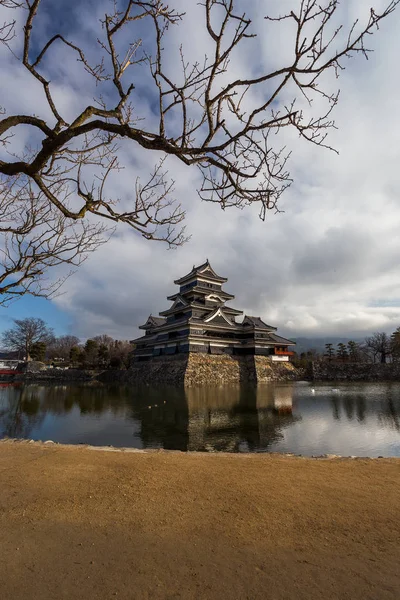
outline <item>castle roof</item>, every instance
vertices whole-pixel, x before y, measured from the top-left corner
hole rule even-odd
[[[296,342],[293,341],[282,337],[276,334],[272,333],[270,333],[270,337],[273,342],[284,345],[296,345]]]
[[[266,324],[260,317],[256,317],[245,315],[245,317],[242,323],[243,326],[250,326],[259,329],[266,329],[272,331],[272,330],[276,331],[278,329],[277,328]]]
[[[166,321],[165,318],[157,317],[155,317],[151,315],[150,314],[145,324],[139,326],[139,329],[149,329],[163,325]]]
[[[215,296],[219,297],[223,300],[227,301],[235,298],[235,296],[221,289],[215,290],[205,287],[199,284],[190,288],[190,293],[197,292],[203,295]],[[172,301],[176,300],[177,297],[181,295],[184,297],[188,292],[178,292],[174,294],[167,297],[168,300]],[[240,312],[243,313],[243,311]]]
[[[207,258],[206,262],[198,266],[194,266],[190,272],[184,276],[174,281],[175,284],[180,285],[184,284],[187,280],[192,278],[196,276],[200,276],[219,283],[223,283],[227,281],[227,278],[221,277],[213,270]]]

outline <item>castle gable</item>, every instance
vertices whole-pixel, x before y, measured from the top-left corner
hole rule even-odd
[[[230,318],[229,317],[229,316],[224,313],[223,309],[219,308],[218,308],[210,314],[204,319],[204,322],[208,323],[217,324],[233,326],[234,326],[234,324]]]

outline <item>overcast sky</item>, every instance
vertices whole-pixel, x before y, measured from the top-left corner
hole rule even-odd
[[[237,297],[230,304],[277,326],[282,335],[311,337],[337,335],[360,337],[374,331],[392,331],[400,325],[400,196],[400,123],[398,105],[400,94],[398,59],[400,52],[400,11],[399,7],[368,43],[375,51],[367,61],[359,56],[348,62],[337,84],[342,92],[334,116],[338,129],[332,132],[328,142],[338,149],[339,154],[295,140],[289,166],[294,182],[281,198],[281,214],[268,214],[265,222],[259,221],[256,209],[222,211],[215,205],[201,202],[195,193],[199,183],[196,171],[175,162],[168,165],[176,183],[176,196],[187,210],[186,227],[192,237],[187,244],[176,250],[167,250],[165,245],[145,240],[126,227],[120,227],[110,241],[91,256],[66,283],[61,296],[51,301],[26,298],[6,309],[0,309],[0,328],[9,327],[12,317],[41,316],[56,328],[57,333],[73,333],[83,338],[105,333],[120,339],[131,339],[137,335],[137,326],[144,322],[149,313],[157,314],[169,306],[166,296],[175,292],[173,280],[208,258],[218,274],[230,278],[225,288]],[[32,103],[40,107],[42,93],[26,73],[16,67],[15,59],[0,49],[0,105],[27,113],[32,112]],[[263,19],[268,3],[254,0],[252,7],[259,38],[234,68],[246,68],[246,61],[252,61],[252,69],[271,62],[271,56],[287,51],[289,39],[285,30],[274,36],[262,36]],[[66,57],[59,57],[59,97],[66,111],[72,111],[80,104],[75,97],[91,102],[92,87],[83,73]],[[130,146],[125,153],[125,168],[118,177],[119,194],[128,198],[137,175],[147,175],[148,159],[143,150]],[[189,14],[181,31],[184,49],[204,51],[204,38],[194,13]],[[340,9],[340,19],[348,26],[356,15],[368,16],[370,3],[381,8],[386,2],[378,0],[345,0]],[[59,19],[66,29],[74,27],[76,36],[82,35],[77,15],[104,12],[105,1],[74,4],[75,19]],[[193,0],[168,2],[170,6],[178,4],[189,10],[198,3]],[[144,113],[151,110],[145,98],[138,100],[137,111]],[[68,84],[71,68],[76,70],[76,77]],[[283,0],[282,6],[293,4],[292,0]]]

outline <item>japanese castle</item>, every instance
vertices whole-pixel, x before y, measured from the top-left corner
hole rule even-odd
[[[270,356],[273,361],[288,361],[293,352],[289,350],[289,346],[294,346],[295,342],[276,335],[277,328],[267,324],[259,317],[245,315],[241,322],[235,321],[243,312],[225,304],[234,299],[233,295],[221,289],[227,279],[216,274],[208,260],[203,264],[193,268],[188,274],[174,281],[180,291],[166,298],[172,302],[171,308],[159,313],[160,317],[149,316],[145,324],[138,328],[145,331],[145,335],[131,342],[136,345],[132,358],[137,361],[147,360],[158,356],[192,352],[213,354],[256,355]]]

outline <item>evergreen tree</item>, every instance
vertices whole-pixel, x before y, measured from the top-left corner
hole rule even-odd
[[[109,361],[110,355],[109,350],[106,344],[102,344],[101,343],[98,349],[98,362],[103,366]]]
[[[337,357],[342,360],[346,360],[348,357],[348,352],[345,344],[343,343],[338,343],[337,348]]]
[[[97,341],[96,341],[92,339],[88,339],[85,344],[84,349],[85,358],[85,362],[92,366],[93,366],[97,365],[98,351],[99,347]]]
[[[328,358],[329,362],[330,361],[334,358],[335,354],[335,351],[332,343],[326,343],[325,346],[326,351],[324,356]]]
[[[350,340],[347,345],[348,351],[349,356],[351,361],[355,362],[359,360],[359,348],[358,344],[354,341]]]
[[[73,346],[70,350],[69,354],[69,358],[71,362],[71,363],[75,363],[79,362],[79,358],[82,353],[82,349],[77,346]]]
[[[44,342],[37,342],[32,344],[30,351],[30,356],[32,360],[39,361],[44,361],[46,356],[46,343]]]

